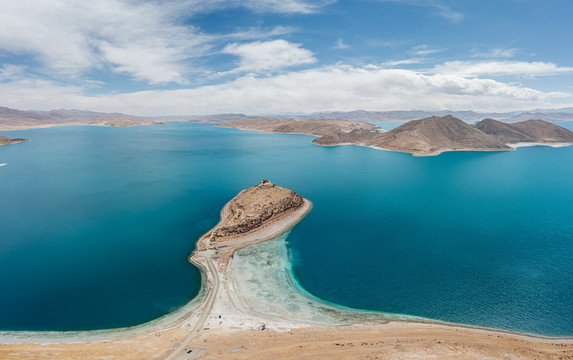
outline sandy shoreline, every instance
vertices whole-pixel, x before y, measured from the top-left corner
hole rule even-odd
[[[39,125],[0,125],[0,131],[17,131],[21,130],[42,129],[55,127],[76,126],[87,126],[110,127],[127,127],[139,126],[160,125],[164,124],[160,122],[153,122],[145,123],[147,122],[124,124],[107,124],[103,123],[83,122],[68,122],[66,123],[38,124]]]
[[[520,143],[508,143],[507,145],[515,149],[516,149],[520,147],[543,146],[553,147],[555,148],[571,146],[573,145],[573,143],[569,142],[522,142]]]
[[[217,237],[219,232],[239,217],[247,221],[253,216],[248,209],[241,206],[233,208],[231,200],[221,211],[221,218],[217,225],[198,240],[190,259],[202,272],[202,293],[180,309],[159,319],[132,328],[77,332],[0,332],[0,359],[184,359],[209,357],[247,359],[284,357],[289,358],[372,358],[372,353],[381,358],[420,358],[429,357],[444,358],[477,359],[493,356],[497,358],[573,358],[573,340],[566,338],[546,338],[453,324],[430,323],[423,319],[347,309],[314,299],[303,292],[291,278],[286,243],[287,232],[310,211],[312,204],[305,198],[299,207],[286,210],[251,232],[234,236]],[[267,330],[261,331],[262,323]]]

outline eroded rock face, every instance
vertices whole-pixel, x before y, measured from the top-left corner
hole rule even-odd
[[[212,235],[211,241],[216,241],[217,238],[229,236],[239,236],[257,229],[273,218],[277,218],[298,208],[303,205],[303,198],[291,190],[280,187],[269,182],[257,184],[243,191],[229,203],[228,209],[222,226],[215,230]]]

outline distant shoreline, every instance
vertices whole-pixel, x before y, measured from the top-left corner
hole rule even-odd
[[[40,129],[56,127],[73,126],[87,126],[110,127],[123,127],[144,126],[163,125],[164,123],[157,122],[151,123],[143,123],[123,124],[114,124],[92,123],[81,123],[73,122],[71,123],[55,123],[51,124],[31,125],[16,126],[0,125],[0,131],[16,131],[25,130]]]
[[[314,135],[313,144],[326,147],[346,145],[353,145],[397,152],[408,153],[414,156],[435,156],[445,152],[458,151],[513,151],[516,147],[511,143],[524,144],[519,146],[573,143],[573,132],[557,125],[540,120],[530,120],[508,124],[488,118],[472,125],[450,115],[439,117],[434,116],[418,120],[409,121],[389,131],[385,131],[374,125],[361,122],[342,120],[289,120],[260,117],[245,118],[217,125],[219,127],[256,131],[267,133]]]

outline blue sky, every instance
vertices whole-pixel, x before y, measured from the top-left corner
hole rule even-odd
[[[18,0],[0,0],[0,106],[28,109],[74,108],[144,115],[200,114],[236,112],[250,114],[269,114],[345,110],[444,110],[508,111],[573,106],[573,24],[573,2],[565,0],[481,0],[477,1],[429,0],[131,0]]]

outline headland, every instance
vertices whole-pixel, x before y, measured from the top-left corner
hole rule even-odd
[[[399,152],[409,153],[415,156],[432,156],[451,151],[513,151],[516,146],[509,144],[524,143],[537,145],[554,144],[573,144],[573,132],[557,125],[541,120],[530,120],[509,124],[488,118],[471,125],[451,115],[445,116],[433,116],[422,119],[409,121],[398,127],[389,131],[385,131],[375,125],[346,120],[281,120],[257,117],[231,121],[217,126],[257,131],[290,134],[305,134],[317,137],[311,143],[321,146],[355,145]]]
[[[312,203],[292,191],[264,181],[241,192],[223,207],[218,224],[198,240],[190,260],[202,270],[203,290],[197,298],[179,310],[160,319],[133,328],[66,333],[48,332],[0,333],[0,359],[199,359],[203,358],[248,359],[287,358],[291,359],[420,358],[459,359],[507,358],[534,359],[573,358],[573,339],[544,338],[448,324],[425,322],[419,319],[347,309],[322,302],[301,291],[287,274],[288,264],[280,263],[284,256],[274,256],[285,249],[283,235],[309,212]]]
[[[0,136],[0,146],[3,145],[7,145],[19,143],[24,142],[30,141],[29,140],[21,138],[7,138],[9,137]]]

